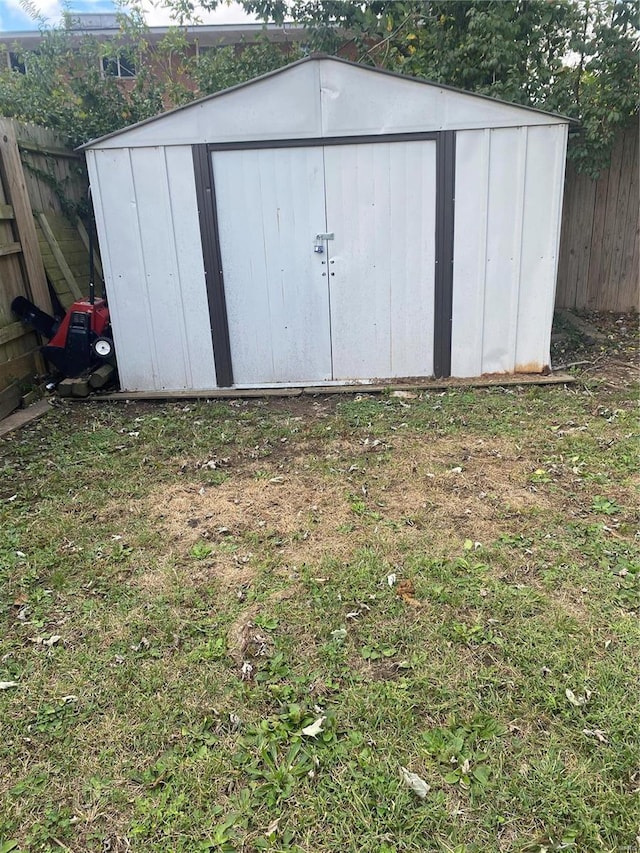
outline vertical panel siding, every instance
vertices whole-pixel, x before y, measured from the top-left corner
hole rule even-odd
[[[215,374],[196,207],[191,150],[187,146],[166,151],[161,148],[95,152],[95,178],[100,188],[101,222],[98,227],[101,248],[107,257],[105,270],[121,383],[125,390],[173,390],[215,387]]]
[[[518,230],[518,201],[521,197],[520,184],[525,176],[517,171],[521,161],[520,149],[521,137],[519,129],[505,129],[492,132],[489,171],[488,213],[485,301],[481,374],[511,372],[516,362],[509,331],[513,310],[513,304],[517,297],[519,266],[513,253]]]
[[[489,164],[491,140],[491,130],[457,132],[456,145],[455,232],[454,241],[452,352],[451,370],[452,376],[467,377],[476,376],[481,373],[484,323],[488,218],[487,201],[489,190]]]
[[[538,372],[547,364],[556,276],[563,166],[566,147],[566,125],[458,132],[457,140],[452,376],[465,376],[518,371]]]
[[[155,347],[138,226],[138,214],[128,149],[89,152],[90,179],[93,192],[98,236],[104,268],[121,386],[128,390],[155,390],[158,386]]]
[[[157,381],[161,389],[182,388],[190,387],[190,372],[186,350],[175,246],[173,236],[170,200],[163,148],[130,149],[134,190],[138,213],[138,226],[144,269],[146,291],[155,343]]]
[[[180,289],[181,331],[193,389],[208,389],[216,387],[216,380],[212,339],[196,197],[191,146],[164,148],[168,181],[173,237]]]
[[[430,375],[433,371],[433,318],[435,239],[435,142],[400,142],[328,147],[325,151],[328,231],[335,233],[335,240],[330,242],[331,323],[334,379],[345,380]]]
[[[323,179],[322,148],[291,148],[213,152],[213,160],[234,381],[236,385],[323,381],[331,378],[331,358],[326,254],[318,255],[313,251],[315,234],[326,231]]]
[[[537,371],[548,365],[550,357],[550,341],[558,257],[558,248],[566,140],[566,128],[556,126],[528,128],[527,164],[524,193],[522,249],[516,358],[516,368],[520,371]]]

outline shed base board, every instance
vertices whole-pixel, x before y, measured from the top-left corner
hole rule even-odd
[[[286,387],[270,387],[247,389],[232,388],[226,389],[200,390],[115,392],[105,394],[95,393],[88,399],[104,401],[171,400],[198,399],[229,399],[275,397],[297,397],[303,395],[377,393],[400,390],[408,391],[443,390],[458,388],[478,388],[532,385],[547,385],[570,384],[576,381],[574,376],[566,373],[556,373],[551,375],[529,374],[518,374],[485,376],[474,379],[460,378],[452,378],[437,380],[418,380],[411,382],[375,384],[308,386]]]

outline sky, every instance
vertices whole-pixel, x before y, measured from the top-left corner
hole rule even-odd
[[[59,22],[62,9],[65,5],[71,13],[105,12],[116,12],[114,3],[110,0],[60,0],[32,0],[33,4],[47,19],[51,25]],[[0,32],[29,30],[38,28],[38,22],[33,20],[23,9],[19,0],[0,0]],[[212,24],[231,24],[248,22],[254,19],[246,15],[238,3],[233,2],[228,5],[224,4],[214,12],[198,12],[203,23]],[[152,0],[144,0],[146,9],[146,21],[149,26],[159,26],[171,24],[170,16],[167,11],[154,8]]]

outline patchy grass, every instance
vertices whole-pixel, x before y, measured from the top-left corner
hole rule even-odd
[[[0,680],[18,684],[0,692],[0,850],[47,851],[443,851],[637,850],[638,721],[635,677],[638,657],[637,422],[631,386],[598,378],[576,386],[427,393],[413,399],[370,397],[159,405],[69,405],[3,442]],[[431,786],[422,800],[400,780],[403,765]]]

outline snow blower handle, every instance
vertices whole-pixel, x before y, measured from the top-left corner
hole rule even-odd
[[[94,220],[92,210],[91,188],[89,187],[87,192],[88,198],[88,227],[89,255],[89,298],[88,300],[91,305],[95,305],[95,270],[94,247]]]

